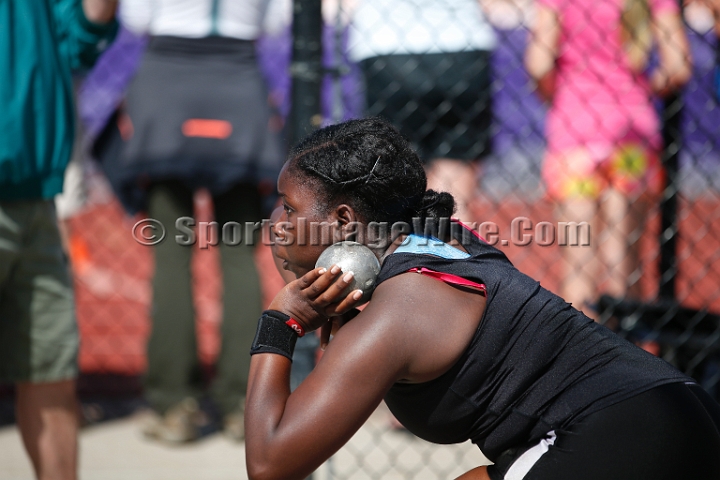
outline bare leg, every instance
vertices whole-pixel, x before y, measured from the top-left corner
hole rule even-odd
[[[574,198],[567,200],[558,207],[560,221],[569,222],[588,222],[590,226],[590,246],[583,246],[581,242],[575,246],[568,241],[568,245],[562,246],[564,269],[560,295],[576,308],[594,319],[597,314],[588,307],[597,299],[598,293],[597,285],[598,263],[595,252],[597,244],[598,227],[597,204],[595,200],[587,198]]]
[[[77,476],[77,465],[78,447],[77,442],[79,423],[75,379],[60,382],[44,383],[18,383],[16,391],[16,407],[17,423],[26,449],[33,465],[38,480],[75,480]]]
[[[643,197],[632,199],[615,189],[609,189],[602,199],[601,206],[602,214],[605,220],[607,234],[604,242],[600,245],[599,256],[602,260],[607,270],[607,292],[614,296],[623,298],[627,296],[637,299],[641,298],[642,292],[640,281],[642,274],[642,269],[640,257],[640,241],[649,209],[649,202]],[[660,347],[656,340],[648,339],[643,339],[636,342],[643,349],[654,355],[660,355]]]
[[[608,282],[606,290],[609,294],[619,297],[632,296],[637,298],[641,296],[641,287],[640,283],[641,271],[639,246],[647,210],[647,203],[641,199],[631,199],[616,189],[611,188],[606,191],[601,200],[600,207],[606,226],[606,234],[603,241],[599,246],[599,256],[606,269]]]
[[[448,159],[436,159],[429,166],[427,170],[428,188],[437,191],[449,192],[455,199],[457,205],[457,209],[454,216],[466,223],[474,221],[473,215],[471,209],[471,205],[476,196],[478,171],[474,165],[460,160]]]

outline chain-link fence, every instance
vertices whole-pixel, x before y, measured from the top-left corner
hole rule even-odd
[[[716,83],[718,45],[709,8],[699,1],[684,4],[682,37],[687,39],[687,53],[677,35],[651,28],[652,49],[640,45],[642,69],[631,64],[625,46],[658,17],[675,12],[673,1],[637,0],[645,14],[611,28],[612,39],[593,32],[592,25],[624,20],[622,1],[443,0],[326,0],[323,4],[323,77],[321,101],[323,125],[365,115],[382,115],[392,120],[413,142],[426,162],[431,186],[453,192],[458,201],[458,216],[503,250],[517,266],[551,290],[563,294],[601,322],[688,372],[720,400],[720,108]],[[152,251],[132,240],[131,229],[137,219],[126,217],[97,165],[88,160],[83,164],[87,198],[82,209],[66,220],[82,343],[80,357],[83,396],[137,394],[145,362],[145,344],[149,329]],[[474,446],[432,446],[395,427],[388,412],[382,407],[352,441],[316,474],[322,478],[450,478],[486,461]],[[124,32],[85,80],[79,92],[80,116],[91,139],[121,100],[144,47],[144,40]],[[274,121],[281,125],[290,109],[291,0],[274,0],[268,16],[267,33],[258,44],[259,58],[278,114]],[[221,278],[216,249],[193,247],[194,296],[201,361],[211,366],[219,348],[217,327],[221,317]],[[688,80],[662,98],[650,96],[652,72],[668,68],[666,46],[680,49],[692,72]],[[257,250],[266,303],[283,284],[266,246]],[[196,194],[196,220],[211,220],[209,196]],[[563,231],[574,221],[582,244],[587,221],[590,247],[573,246],[572,231]],[[531,64],[548,52],[554,78]],[[532,28],[547,19],[558,34],[550,37]]]

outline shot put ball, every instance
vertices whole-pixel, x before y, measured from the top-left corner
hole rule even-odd
[[[344,274],[353,271],[354,277],[351,283],[342,294],[346,295],[355,290],[359,289],[363,291],[363,296],[360,302],[367,302],[370,298],[374,289],[376,279],[380,271],[380,264],[374,253],[367,247],[359,243],[350,241],[344,241],[333,244],[323,251],[316,263],[316,267],[324,267],[328,269],[335,264],[339,266]]]

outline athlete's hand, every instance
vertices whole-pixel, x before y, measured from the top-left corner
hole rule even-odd
[[[276,296],[270,304],[269,309],[277,310],[287,314],[300,323],[307,333],[325,325],[331,317],[339,316],[349,311],[358,303],[362,296],[362,290],[351,291],[346,297],[342,293],[353,280],[352,271],[342,275],[341,269],[337,265],[333,265],[330,269],[318,268],[312,270],[300,278],[287,284]]]
[[[360,313],[360,311],[356,308],[352,308],[341,315],[331,317],[322,325],[320,333],[320,346],[321,350],[325,350],[326,347],[330,340],[330,337],[335,335],[340,328]]]

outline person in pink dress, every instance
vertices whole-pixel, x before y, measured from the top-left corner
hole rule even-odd
[[[563,249],[565,269],[560,295],[590,316],[597,316],[591,307],[600,289],[614,296],[639,296],[641,273],[638,246],[649,207],[663,189],[664,179],[660,156],[662,145],[659,119],[653,104],[654,95],[663,96],[680,88],[690,77],[691,61],[678,4],[675,0],[537,0],[536,16],[525,58],[526,70],[537,83],[538,93],[550,103],[546,124],[547,150],[542,169],[542,177],[551,198],[557,202],[558,221],[590,223],[590,246],[568,246]],[[653,47],[658,51],[658,65],[650,70],[648,60]]]

